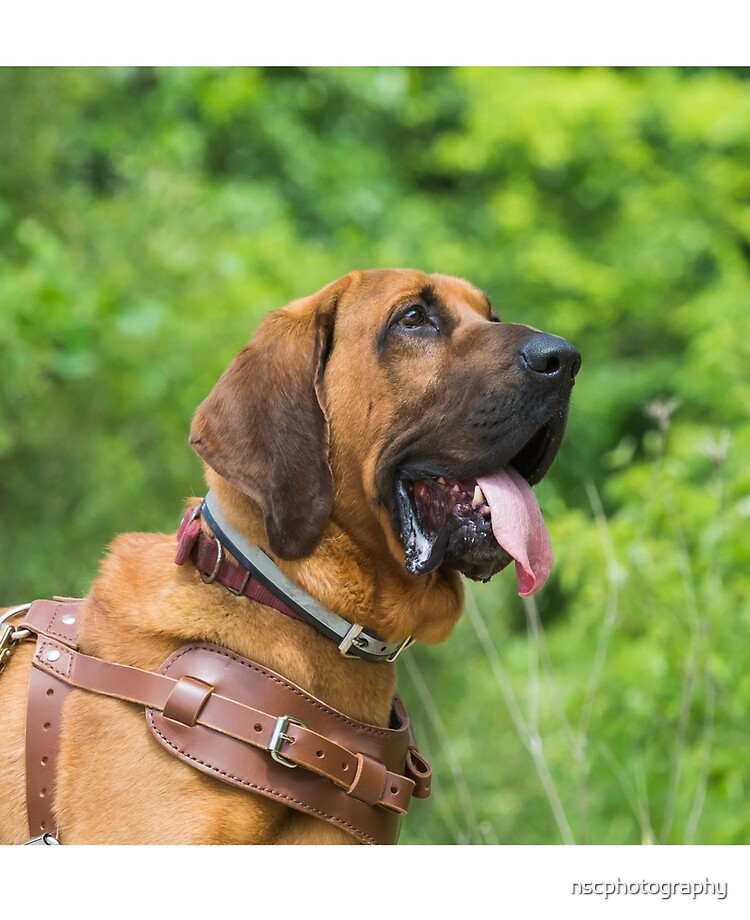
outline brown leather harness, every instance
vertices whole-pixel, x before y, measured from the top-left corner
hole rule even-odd
[[[180,647],[155,673],[85,655],[77,643],[86,599],[37,600],[26,608],[13,636],[37,636],[27,704],[27,808],[32,842],[59,843],[54,810],[57,763],[65,699],[73,687],[116,698],[144,707],[148,729],[160,744],[185,763],[224,782],[276,800],[338,826],[364,844],[392,844],[397,842],[401,816],[407,811],[412,797],[425,798],[430,794],[431,769],[416,748],[406,712],[399,697],[394,696],[389,727],[374,726],[351,719],[271,670],[213,644],[197,642]],[[184,520],[179,537],[178,564],[184,562],[194,547],[184,553]],[[196,555],[207,555],[195,533]],[[235,577],[230,569],[221,575]]]

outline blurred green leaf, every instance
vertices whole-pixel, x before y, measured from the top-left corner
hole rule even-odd
[[[750,465],[750,84],[742,68],[175,68],[13,68],[0,70],[0,490],[5,525],[0,533],[0,597],[8,604],[39,596],[85,592],[108,542],[119,530],[176,529],[184,497],[203,491],[202,468],[186,442],[192,412],[265,313],[355,268],[408,265],[468,277],[487,291],[503,317],[572,338],[584,354],[564,449],[539,491],[557,556],[554,574],[535,602],[542,631],[504,576],[470,590],[468,610],[444,648],[417,648],[400,678],[421,742],[435,763],[435,795],[411,810],[402,838],[409,843],[556,843],[567,836],[588,843],[744,843],[750,834],[744,749],[750,692],[747,632],[750,625]]]

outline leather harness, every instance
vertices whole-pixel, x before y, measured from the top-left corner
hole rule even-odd
[[[57,598],[30,603],[13,635],[22,638],[37,636],[27,704],[27,807],[31,842],[59,843],[54,811],[57,765],[64,703],[72,687],[117,698],[145,708],[147,727],[160,744],[185,763],[224,782],[276,800],[338,826],[364,844],[392,844],[397,842],[401,816],[407,811],[412,797],[425,798],[430,794],[431,768],[416,748],[406,712],[398,695],[393,698],[389,727],[380,727],[357,721],[333,709],[277,673],[221,647],[201,641],[184,645],[170,656],[155,673],[85,655],[77,643],[86,599]],[[207,581],[219,580],[236,593],[241,593],[299,619],[304,618],[244,568],[222,558],[219,540],[195,528],[198,515],[195,510],[187,513],[178,533],[178,565],[192,557]],[[382,647],[381,660],[393,660],[392,647],[375,636],[367,636],[371,652]],[[341,654],[357,652],[358,632]],[[397,653],[406,644],[394,643]]]

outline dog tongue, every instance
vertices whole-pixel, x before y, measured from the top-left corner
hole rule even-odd
[[[491,476],[476,479],[490,508],[493,533],[497,541],[515,561],[519,596],[528,596],[541,588],[549,575],[553,562],[553,555],[547,530],[536,497],[527,481],[511,466]]]

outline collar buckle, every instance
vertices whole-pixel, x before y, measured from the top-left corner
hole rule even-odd
[[[367,640],[359,637],[364,627],[358,624],[353,624],[338,645],[338,648],[342,656],[348,658],[359,658],[360,656],[349,652],[353,644],[356,648],[364,648],[367,644]]]
[[[401,653],[415,643],[415,637],[409,636],[403,640],[391,655],[390,655],[385,659],[389,662],[394,662],[399,657]]]
[[[197,511],[187,515],[184,522],[186,533],[182,537],[187,541],[187,530],[194,527],[199,530],[198,513],[205,520],[213,535],[209,540],[216,540],[217,552],[215,563],[211,555],[204,567],[212,566],[212,572],[201,571],[202,580],[208,584],[218,580],[233,593],[239,595],[245,594],[294,618],[306,622],[334,641],[343,657],[374,661],[394,662],[402,652],[415,642],[411,636],[400,642],[387,642],[375,633],[366,632],[362,625],[350,622],[327,609],[283,574],[265,552],[252,544],[224,518],[209,490]],[[242,576],[226,575],[222,566],[228,553],[235,558],[240,569],[245,569],[246,574]],[[253,593],[248,588],[257,586],[261,594]],[[232,570],[236,565],[226,562]]]
[[[363,658],[363,656],[349,651],[352,647],[367,652],[369,643],[368,638],[360,634],[364,632],[364,627],[358,624],[353,624],[338,645],[339,650],[343,657],[350,658]],[[416,640],[410,636],[405,639],[388,655],[381,655],[373,650],[372,655],[378,654],[382,660],[389,662],[394,662],[402,652],[411,646]],[[382,649],[385,651],[386,647]]]

